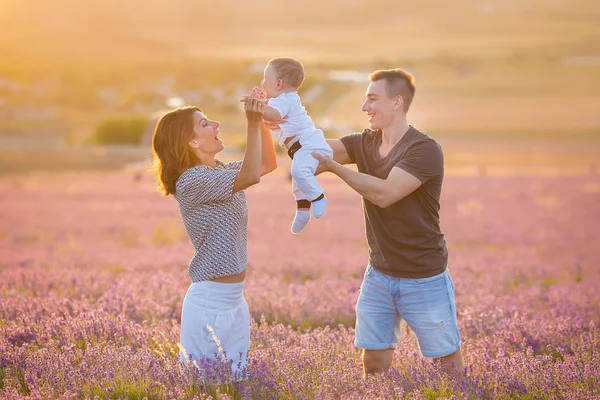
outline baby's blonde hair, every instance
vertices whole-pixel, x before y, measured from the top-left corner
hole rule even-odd
[[[303,82],[304,78],[304,69],[302,64],[298,60],[290,58],[273,58],[267,64],[274,67],[277,73],[277,78],[282,79],[284,83],[288,85],[297,89],[300,87]]]

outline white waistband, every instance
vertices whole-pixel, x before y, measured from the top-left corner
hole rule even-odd
[[[208,281],[202,281],[198,282],[193,282],[190,286],[185,297],[185,302],[190,302],[201,307],[217,310],[231,310],[243,304],[245,300],[244,295],[244,281],[236,283],[227,283]]]

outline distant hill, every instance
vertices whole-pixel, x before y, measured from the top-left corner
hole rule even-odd
[[[206,1],[184,0],[106,0],[91,2],[76,0],[43,0],[33,5],[21,0],[3,0],[0,9],[0,48],[2,64],[47,63],[57,65],[73,63],[87,63],[91,68],[104,65],[191,59],[267,59],[275,56],[292,55],[307,62],[411,59],[444,55],[481,56],[502,56],[523,53],[574,55],[600,54],[600,3],[596,0],[537,0],[441,1],[423,0],[416,2],[393,0],[303,0]]]

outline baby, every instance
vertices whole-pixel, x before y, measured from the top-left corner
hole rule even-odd
[[[293,186],[293,191],[297,205],[295,217],[291,227],[292,233],[296,234],[302,231],[310,221],[310,210],[312,205],[312,215],[318,219],[325,213],[327,201],[322,189],[314,175],[319,162],[310,154],[314,152],[332,158],[334,153],[326,142],[323,132],[316,128],[312,120],[308,115],[297,92],[304,79],[304,68],[299,61],[289,58],[276,58],[269,61],[264,73],[262,84],[266,97],[255,87],[248,96],[259,98],[265,101],[264,114],[263,118],[268,121],[278,121],[286,117],[286,122],[281,124],[278,129],[273,130],[272,134],[280,145],[287,149],[288,154],[292,159],[292,166],[291,171]]]

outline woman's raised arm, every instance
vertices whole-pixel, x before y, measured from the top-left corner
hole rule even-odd
[[[262,158],[261,177],[273,171],[277,168],[277,162],[275,150],[273,140],[270,129],[265,125],[264,120],[260,127],[261,132],[262,148]]]
[[[247,140],[245,152],[241,168],[235,179],[233,189],[233,193],[240,191],[260,182],[263,158],[262,153],[263,144],[261,138],[261,124],[263,116],[263,103],[256,99],[250,98],[245,103],[245,109],[247,121]]]

